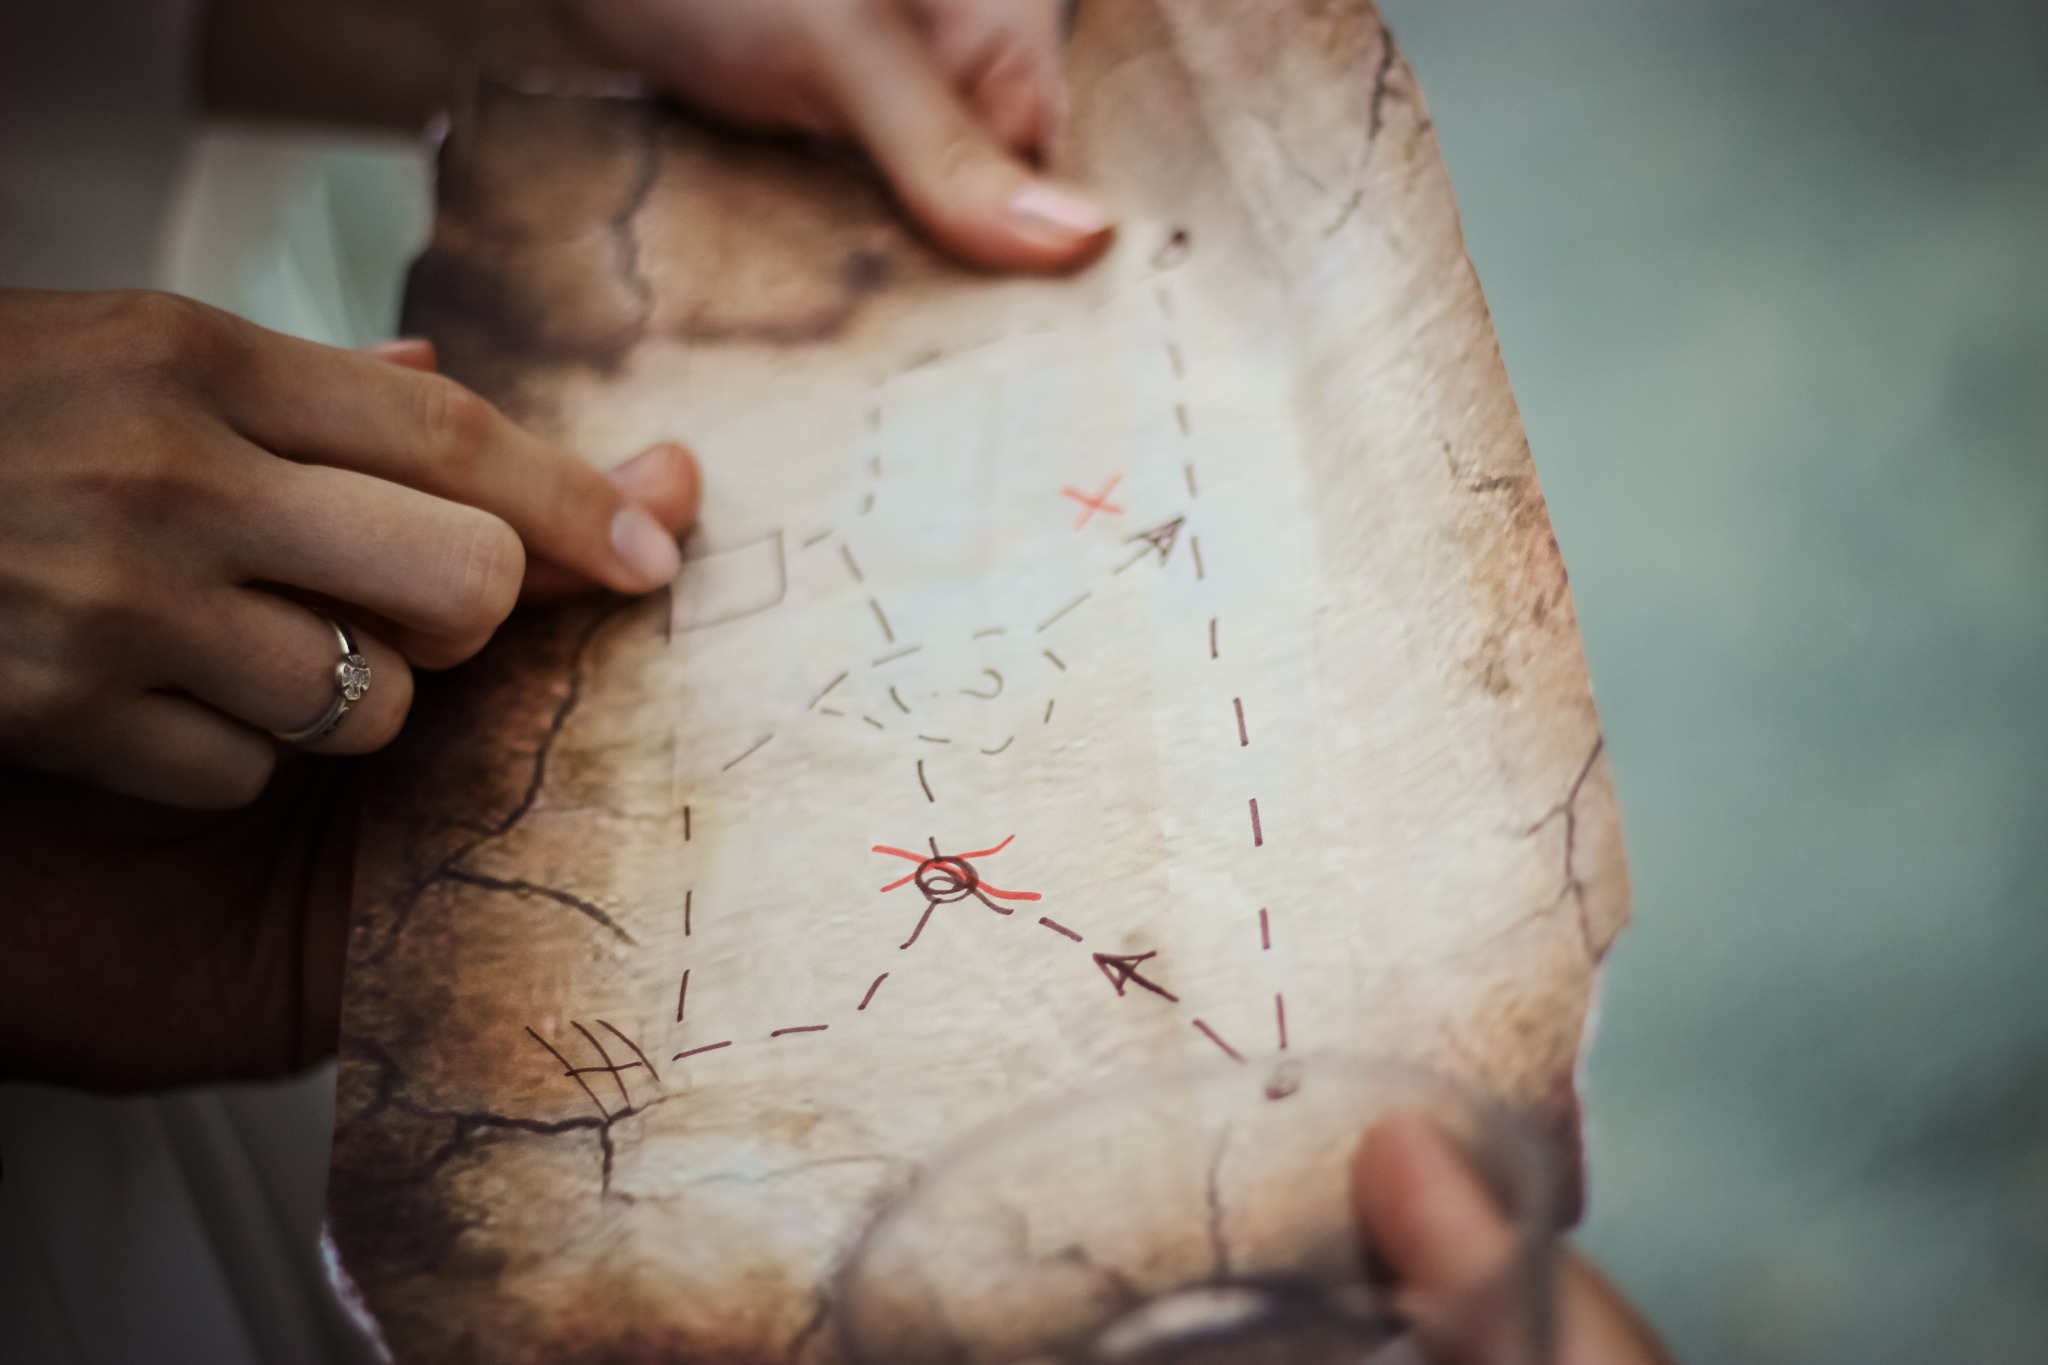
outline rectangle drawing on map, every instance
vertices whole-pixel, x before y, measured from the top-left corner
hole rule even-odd
[[[782,602],[788,587],[780,529],[748,540],[724,546],[686,545],[682,569],[671,589],[670,633],[673,637],[739,620],[771,609]]]

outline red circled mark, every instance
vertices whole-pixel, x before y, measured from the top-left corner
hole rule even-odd
[[[1042,899],[1041,893],[1009,891],[992,886],[966,865],[974,860],[992,856],[1004,850],[1015,839],[1013,834],[991,848],[953,855],[929,856],[890,846],[873,845],[871,851],[898,857],[919,864],[919,869],[880,888],[880,892],[887,893],[916,880],[927,863],[956,875],[966,882],[971,874],[974,890],[1005,900],[1033,901]]]
[[[996,901],[1034,901],[1042,899],[1040,893],[1007,890],[986,884],[972,860],[997,855],[1014,840],[1014,834],[991,848],[951,856],[941,853],[933,839],[929,856],[888,845],[873,845],[871,851],[917,862],[915,871],[880,888],[883,895],[913,882],[927,903],[923,914],[901,948],[906,950],[918,940],[938,906],[972,898],[999,915],[1008,916],[1014,911]]]

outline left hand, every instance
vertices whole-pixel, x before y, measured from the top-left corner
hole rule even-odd
[[[1055,145],[1066,99],[1060,66],[1062,0],[558,0],[570,22],[604,59],[642,70],[676,95],[736,124],[761,130],[794,131],[858,144],[872,157],[909,213],[945,248],[975,263],[999,269],[1049,271],[1073,268],[1096,256],[1110,237],[1110,220],[1092,199],[1034,169]]]

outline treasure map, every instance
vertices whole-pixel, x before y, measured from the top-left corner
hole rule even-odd
[[[407,329],[435,339],[448,372],[603,465],[665,438],[693,445],[707,473],[703,513],[669,592],[526,615],[420,705],[367,802],[348,964],[330,1217],[340,1263],[399,1360],[840,1360],[833,1277],[866,1224],[960,1136],[1063,1091],[1185,1066],[1262,1068],[1315,1051],[1395,1056],[1457,1079],[1519,1111],[1552,1136],[1569,1206],[1578,1200],[1577,1066],[1597,965],[1628,915],[1619,823],[1565,576],[1417,81],[1367,0],[1085,0],[1068,46],[1072,115],[1055,166],[1113,207],[1120,232],[1099,262],[1066,279],[991,277],[938,256],[853,163],[711,130],[657,104],[484,88],[442,148],[437,225],[410,283]],[[1221,1150],[1208,1160],[1207,1256],[1259,1220]]]

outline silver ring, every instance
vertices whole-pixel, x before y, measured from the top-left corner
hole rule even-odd
[[[343,718],[368,692],[372,677],[369,661],[359,650],[347,624],[326,612],[315,611],[333,630],[340,648],[340,655],[333,667],[332,679],[335,694],[325,712],[312,725],[294,732],[273,731],[279,740],[292,744],[307,744],[325,737],[335,729]]]

